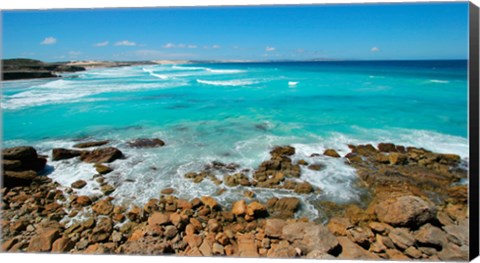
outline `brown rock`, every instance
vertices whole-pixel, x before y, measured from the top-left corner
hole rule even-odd
[[[409,247],[414,245],[415,244],[415,240],[414,238],[407,230],[399,228],[395,228],[390,232],[389,237],[397,247],[403,250],[407,249]]]
[[[331,234],[325,226],[321,225],[317,225],[314,223],[298,222],[290,223],[283,227],[282,234],[282,238],[294,243],[296,247],[300,248],[303,253],[307,254],[314,250],[321,251],[328,253],[334,253],[336,250],[339,244],[336,237]]]
[[[112,232],[113,228],[113,223],[111,219],[107,217],[103,217],[98,219],[95,226],[92,231],[92,234],[89,238],[89,242],[94,243],[106,241],[108,240]]]
[[[341,247],[342,247],[342,251],[338,258],[341,259],[346,259],[355,260],[364,259],[368,260],[375,259],[380,259],[375,255],[363,249],[363,248],[356,244],[348,238],[346,237],[337,237],[338,241]]]
[[[87,182],[83,180],[78,180],[74,182],[71,185],[72,188],[80,189],[84,187],[85,185],[86,187]]]
[[[402,253],[399,251],[395,249],[387,249],[386,251],[386,255],[387,253],[389,259],[394,260],[410,260],[410,258],[406,256]]]
[[[371,222],[367,225],[372,229],[373,232],[383,234],[383,233],[388,234],[393,228],[389,225],[384,223],[376,222]]]
[[[137,148],[148,148],[161,147],[165,145],[165,142],[157,138],[152,139],[144,138],[140,138],[127,142],[127,143],[130,147]]]
[[[108,140],[103,140],[105,141],[94,141],[88,142],[78,143],[72,146],[75,148],[86,148],[100,146],[110,143],[109,142]]]
[[[300,205],[300,201],[298,198],[292,197],[288,197],[284,198],[280,198],[282,199],[274,198],[268,200],[267,205],[268,211],[271,216],[276,218],[280,218],[284,219],[293,217],[296,211],[299,209]]]
[[[254,217],[254,218],[263,217],[267,215],[267,211],[266,207],[262,204],[256,201],[252,202],[253,203],[248,204],[246,211],[247,215]]]
[[[96,170],[98,173],[104,175],[102,174],[107,174],[113,171],[113,169],[105,165],[101,164],[96,164],[94,165],[96,169]]]
[[[347,230],[348,236],[351,239],[356,243],[363,247],[363,248],[367,249],[369,248],[371,243],[375,242],[375,236],[372,231],[368,228],[360,227],[356,226]]]
[[[104,199],[97,202],[92,206],[92,210],[96,213],[102,215],[107,215],[111,213],[113,211],[114,207],[112,203],[108,200],[106,199]]]
[[[212,247],[212,253],[215,255],[223,255],[225,254],[224,249],[225,248],[221,245],[217,243],[214,243]]]
[[[378,150],[381,152],[387,152],[385,153],[393,152],[397,152],[396,146],[394,144],[390,143],[381,143],[379,144],[378,145]]]
[[[199,248],[199,249],[203,256],[211,256],[212,254],[212,249],[210,244],[204,239],[202,243]]]
[[[109,163],[115,161],[115,160],[123,157],[123,153],[119,150],[117,148],[111,147],[107,147],[103,148],[99,148],[94,150],[90,152],[83,152],[80,157],[81,160],[88,163]]]
[[[233,203],[231,212],[235,215],[238,216],[242,216],[246,213],[247,207],[245,200],[240,200],[234,203]]]
[[[3,174],[3,180],[4,186],[9,187],[21,186],[25,185],[29,185],[32,181],[34,179],[37,177],[37,173],[35,171],[31,170],[26,170],[28,171],[18,171],[20,172],[12,171],[4,171]]]
[[[280,219],[267,219],[265,222],[265,235],[266,235],[270,237],[279,238],[282,234],[283,227],[287,224],[284,220]]]
[[[303,182],[296,185],[295,190],[294,188],[295,193],[303,194],[307,194],[313,192],[313,188],[311,184],[307,182]]]
[[[321,164],[312,164],[308,166],[308,169],[312,170],[317,171],[321,170],[325,168],[325,165]]]
[[[337,158],[338,158],[342,157],[333,149],[326,149],[323,154],[326,156]]]
[[[203,255],[198,248],[199,247],[192,247],[188,250],[187,250],[185,254],[186,256],[199,257],[203,256]]]
[[[405,164],[407,160],[407,156],[404,154],[394,152],[389,154],[389,160],[391,165],[401,165]]]
[[[11,247],[18,243],[18,239],[16,238],[12,238],[8,240],[7,240],[2,243],[1,250],[3,252],[8,251],[12,248]]]
[[[290,245],[288,241],[282,240],[277,244],[273,244],[271,249],[267,252],[267,257],[272,258],[290,258],[294,257],[297,253],[295,248],[291,246]]]
[[[440,229],[430,224],[424,224],[419,230],[415,232],[415,237],[416,241],[424,246],[425,246],[441,248],[447,241],[446,237],[446,233],[444,232]]]
[[[422,257],[422,252],[421,252],[417,249],[414,247],[412,246],[408,248],[404,251],[405,252],[403,253],[411,258],[418,259]]]
[[[259,256],[255,242],[255,238],[253,234],[245,234],[241,235],[237,235],[238,249],[238,253],[240,257],[257,257]]]
[[[38,156],[36,151],[33,147],[29,146],[20,146],[18,147],[6,148],[2,150],[2,155],[3,159],[12,160],[27,160],[36,159]]]
[[[115,191],[115,188],[113,186],[106,184],[101,186],[101,190],[104,195],[109,195]]]
[[[353,225],[352,224],[348,218],[343,218],[335,217],[330,219],[327,225],[329,231],[335,235],[340,236],[346,236],[347,234],[347,229],[351,227]]]
[[[169,223],[169,216],[163,213],[159,212],[154,212],[148,219],[148,224],[153,226],[158,225],[165,225]]]
[[[218,208],[218,204],[216,200],[213,198],[209,196],[202,196],[201,199],[202,203],[203,203],[208,207],[213,210],[216,210],[214,209]]]
[[[38,234],[31,239],[27,249],[28,252],[46,252],[51,250],[53,242],[58,238],[60,233],[58,228],[51,228],[49,229],[45,229],[41,230]]]
[[[450,243],[438,254],[439,259],[443,261],[468,261],[468,256],[469,250],[468,246],[464,246],[460,247],[454,244]]]
[[[166,188],[162,190],[161,189],[161,194],[170,195],[174,193],[176,191],[172,188]]]
[[[419,226],[433,219],[436,214],[436,209],[434,205],[416,196],[402,196],[398,198],[392,198],[378,204],[374,211],[380,221],[395,226]]]
[[[90,198],[87,196],[78,196],[76,199],[76,203],[81,206],[86,206],[91,204],[92,203]]]
[[[19,160],[10,160],[4,159],[2,165],[3,163],[3,171],[16,171],[21,170],[22,162]]]
[[[295,148],[290,146],[283,146],[285,147],[279,146],[277,146],[269,153],[273,156],[280,156],[284,155],[286,156],[290,156],[295,154]]]
[[[52,248],[52,252],[55,253],[61,253],[68,252],[72,249],[74,248],[75,243],[71,241],[68,237],[63,237],[58,239],[53,243]]]
[[[65,149],[63,148],[54,148],[52,151],[52,161],[56,161],[60,160],[69,159],[80,156],[82,153],[82,151]]]
[[[171,239],[177,235],[178,231],[176,227],[171,225],[169,225],[165,227],[165,230],[164,235],[165,235],[167,239]]]

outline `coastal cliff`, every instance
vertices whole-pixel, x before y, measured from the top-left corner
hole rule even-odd
[[[86,69],[84,67],[68,65],[60,62],[56,63],[46,63],[38,60],[28,59],[7,59],[2,61],[2,80],[34,79],[35,78],[52,78],[59,77],[58,72],[72,72],[83,71]]]

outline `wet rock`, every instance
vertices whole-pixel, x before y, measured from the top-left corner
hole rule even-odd
[[[290,156],[295,154],[295,148],[290,146],[278,146],[276,147],[269,153],[273,156],[280,156],[284,155],[286,156]]]
[[[87,182],[83,180],[78,180],[74,182],[71,185],[71,187],[76,189],[80,189],[86,186]]]
[[[332,149],[326,149],[323,154],[326,156],[337,158],[340,158],[341,157],[336,150]]]
[[[416,196],[401,196],[403,197],[389,199],[377,205],[375,212],[380,221],[395,226],[419,226],[433,219],[436,214],[436,209],[434,205]]]
[[[379,152],[370,144],[366,144],[368,145],[364,145],[352,146],[352,153],[354,153],[363,156],[374,156]]]
[[[392,230],[388,236],[396,246],[397,247],[403,250],[407,249],[409,247],[414,245],[415,243],[415,239],[407,230],[399,228],[396,228]]]
[[[19,160],[10,160],[4,159],[3,162],[3,171],[13,171],[20,170],[22,165],[22,162]]]
[[[301,183],[297,184],[294,190],[295,193],[303,194],[307,194],[313,192],[313,187],[310,183],[306,182]]]
[[[111,213],[113,211],[114,207],[112,203],[106,199],[104,199],[97,202],[92,206],[92,210],[96,213],[102,215],[107,215]]]
[[[298,160],[297,163],[299,165],[307,166],[309,163],[306,161],[302,159],[300,160]]]
[[[101,186],[101,190],[104,195],[108,195],[114,192],[115,191],[115,187],[114,187],[110,185],[106,184]]]
[[[407,156],[405,154],[397,153],[391,153],[387,156],[389,157],[389,161],[391,165],[402,165],[406,164],[407,160]]]
[[[397,152],[397,148],[396,148],[395,144],[389,143],[381,143],[377,145],[379,151],[382,152],[388,153],[391,152]]]
[[[107,140],[103,140],[105,141],[94,141],[88,142],[78,143],[72,146],[75,148],[87,148],[101,146],[108,144],[110,142]]]
[[[127,143],[130,147],[137,148],[148,148],[161,147],[165,145],[165,142],[157,138],[152,139],[144,138],[140,138],[127,142]]]
[[[123,153],[118,149],[113,147],[106,147],[104,148],[99,148],[89,152],[83,152],[80,157],[80,158],[83,162],[92,163],[109,163],[123,157]]]
[[[2,155],[3,159],[12,160],[26,160],[38,158],[36,150],[33,147],[29,146],[20,146],[18,147],[6,148],[2,150]]]
[[[76,199],[76,203],[81,206],[87,206],[91,204],[92,203],[90,198],[87,196],[78,196]]]
[[[99,174],[103,174],[101,175],[107,174],[113,171],[113,169],[107,166],[100,164],[96,164],[94,165],[96,169],[96,170]]]
[[[172,188],[166,188],[162,190],[161,189],[161,194],[170,195],[174,193],[176,191]]]
[[[316,171],[319,171],[325,168],[325,165],[321,164],[312,164],[308,166],[308,169]]]
[[[84,151],[74,150],[67,149],[61,148],[54,148],[52,151],[52,161],[56,161],[60,160],[69,159],[80,156]]]

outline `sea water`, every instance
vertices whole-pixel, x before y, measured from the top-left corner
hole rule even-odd
[[[321,190],[321,194],[297,195],[291,191],[253,188],[259,200],[264,201],[271,197],[295,196],[302,199],[302,208],[298,215],[316,218],[320,216],[313,203],[324,200],[340,203],[358,202],[364,190],[357,186],[355,170],[339,159],[322,156],[310,157],[311,153],[321,153],[328,148],[333,148],[343,155],[349,152],[348,144],[391,142],[407,146],[422,147],[436,152],[458,154],[468,162],[468,101],[467,61],[353,61],[155,65],[95,69],[66,75],[57,79],[10,81],[2,83],[3,147],[33,145],[42,154],[51,155],[51,149],[60,147],[69,148],[79,141],[110,140],[112,145],[119,148],[127,158],[112,163],[113,172],[106,176],[106,181],[117,188],[112,194],[118,204],[142,204],[151,198],[158,198],[162,189],[169,187],[176,189],[176,195],[188,199],[205,195],[214,195],[220,187],[227,190],[215,198],[226,205],[243,197],[243,192],[250,187],[218,186],[207,179],[197,185],[184,177],[184,173],[202,170],[211,161],[240,164],[240,169],[255,169],[263,161],[269,159],[269,152],[275,145],[293,145],[296,149],[293,161],[303,159],[310,163],[320,163],[326,165],[325,169],[316,172],[303,167],[300,181],[305,180]],[[49,176],[66,186],[79,179],[87,180],[88,185],[77,194],[100,194],[99,185],[93,179],[94,167],[75,159],[56,161],[49,160]],[[130,149],[125,142],[137,138],[160,138],[166,142],[166,146],[152,149]]]

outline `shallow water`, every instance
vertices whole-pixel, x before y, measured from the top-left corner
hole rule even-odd
[[[70,147],[78,140],[110,139],[128,158],[111,164],[115,171],[106,176],[108,182],[117,188],[113,195],[119,203],[141,203],[158,196],[161,189],[174,186],[181,197],[188,198],[214,194],[219,188],[207,179],[197,185],[182,177],[184,173],[201,170],[210,161],[233,162],[252,170],[269,157],[269,150],[276,145],[293,145],[297,150],[294,160],[304,159],[311,163],[323,163],[327,167],[321,171],[302,170],[302,178],[323,190],[321,194],[302,195],[305,204],[298,216],[319,217],[311,203],[320,200],[329,200],[342,203],[357,201],[363,192],[355,186],[356,172],[340,160],[323,156],[309,157],[312,153],[321,153],[327,148],[334,148],[342,154],[349,152],[347,144],[388,142],[421,147],[437,152],[458,154],[468,160],[467,118],[468,94],[466,61],[393,61],[389,62],[325,62],[163,65],[97,69],[66,75],[61,79],[18,81],[4,82],[2,102],[4,147],[23,145],[33,145],[45,154],[51,154],[51,148]],[[66,186],[79,179],[87,180],[88,184],[80,193],[100,193],[98,184],[91,179],[96,170],[90,165],[73,159],[48,163],[55,167],[50,176]],[[168,145],[155,149],[133,149],[126,146],[125,141],[141,137],[148,138],[160,137]],[[258,198],[264,200],[272,196],[297,196],[292,192],[267,189],[255,189]],[[226,192],[216,198],[223,202],[228,202],[242,197],[245,188],[228,188]]]

